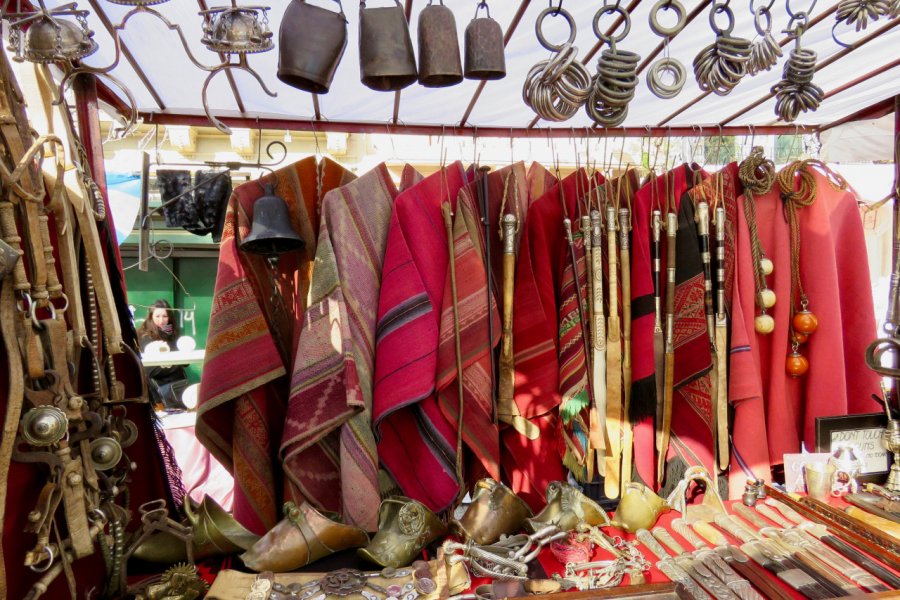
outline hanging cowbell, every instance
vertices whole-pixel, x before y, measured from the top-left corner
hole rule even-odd
[[[253,211],[251,231],[240,243],[240,251],[272,257],[276,257],[281,254],[302,249],[305,245],[305,241],[292,229],[287,204],[283,199],[275,195],[274,186],[270,183],[266,183],[264,195],[255,201],[253,205]]]
[[[402,89],[415,82],[417,78],[417,71],[414,53],[407,20],[403,8],[397,0],[393,7],[366,8],[365,0],[360,1],[359,44],[361,82],[366,86],[377,91],[394,91]]]
[[[491,18],[487,2],[480,2],[476,8],[476,15],[466,28],[465,35],[465,60],[464,75],[466,79],[481,80],[496,80],[504,78],[506,74],[504,40],[502,29],[499,23]],[[478,11],[481,7],[485,8],[487,16],[479,18]]]
[[[434,4],[429,0],[429,4],[420,13],[418,23],[419,73],[419,83],[425,87],[435,88],[456,85],[463,80],[462,68],[455,20],[452,10],[443,5],[443,0],[439,0],[440,4]]]
[[[293,0],[288,7],[281,24],[279,36],[279,59],[277,75],[278,79],[295,88],[312,93],[327,94],[347,43],[347,22],[340,0],[336,0],[340,11],[335,12],[310,4],[304,0]]]

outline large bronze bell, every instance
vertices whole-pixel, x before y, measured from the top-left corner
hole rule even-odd
[[[274,257],[287,252],[296,251],[305,247],[305,241],[291,228],[289,213],[286,201],[275,195],[273,183],[266,183],[264,195],[255,201],[253,205],[253,219],[250,233],[240,243],[240,249],[244,252]]]
[[[335,0],[340,8],[338,13],[308,3],[304,0],[292,0],[286,11],[281,24],[279,36],[279,59],[277,75],[278,79],[295,88],[312,93],[323,94],[328,92],[336,70],[344,52],[347,42],[347,22],[340,0]]]
[[[517,533],[521,528],[525,519],[532,515],[529,506],[508,487],[492,479],[482,479],[476,483],[471,502],[461,518],[452,522],[453,529],[467,540],[472,540],[481,545],[491,544],[499,540],[502,535]]]
[[[465,65],[464,74],[466,79],[483,80],[495,80],[504,78],[506,74],[504,40],[503,32],[499,23],[492,19],[486,2],[481,2],[476,8],[476,14],[465,30]],[[479,18],[477,10],[483,6],[488,16]]]
[[[463,79],[456,25],[452,10],[443,5],[443,0],[439,0],[440,4],[434,4],[429,0],[428,5],[421,11],[418,22],[419,82],[422,86],[434,88],[451,86],[460,83]]]
[[[394,91],[402,89],[415,82],[417,78],[417,71],[413,47],[405,14],[399,0],[395,0],[395,7],[366,8],[366,1],[360,1],[359,47],[361,82],[375,91]]]

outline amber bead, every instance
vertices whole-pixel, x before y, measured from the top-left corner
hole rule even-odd
[[[792,322],[794,331],[808,335],[816,331],[818,324],[817,317],[811,312],[803,310],[795,314]]]
[[[775,325],[774,320],[772,317],[766,314],[761,314],[755,318],[755,328],[756,332],[763,335],[772,333]]]
[[[797,343],[801,344],[805,343],[808,339],[808,335],[803,333],[798,332],[794,331],[792,335],[793,340]]]
[[[799,377],[804,375],[809,369],[809,364],[807,359],[798,352],[791,352],[786,359],[786,367],[787,373],[793,377]]]

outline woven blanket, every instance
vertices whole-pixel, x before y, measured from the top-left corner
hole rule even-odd
[[[373,421],[381,462],[405,494],[424,503],[433,510],[442,511],[449,507],[456,497],[459,488],[455,472],[456,435],[454,425],[447,420],[439,406],[435,392],[441,311],[443,304],[448,262],[448,243],[441,210],[443,201],[449,201],[454,209],[459,192],[466,183],[463,165],[457,162],[431,175],[398,196],[391,219],[384,263],[378,309],[373,407]]]
[[[385,165],[381,164],[358,179],[328,193],[323,200],[320,229],[307,309],[292,371],[291,389],[281,447],[284,472],[305,498],[318,508],[341,513],[346,522],[370,531],[377,530],[377,503],[372,499],[379,497],[378,461],[371,420],[376,314],[389,223],[397,190]]]
[[[281,436],[288,393],[288,382],[285,376],[293,366],[293,355],[302,326],[318,231],[319,194],[350,182],[355,176],[336,163],[325,158],[318,169],[314,156],[283,168],[261,180],[248,182],[235,189],[229,202],[222,239],[199,401],[197,424],[198,438],[235,477],[234,515],[244,526],[261,534],[276,524],[284,495],[277,449]],[[240,252],[238,243],[250,233],[254,203],[264,192],[263,183],[274,180],[276,194],[286,201],[292,227],[306,242],[304,250],[281,256],[273,273],[265,258]]]

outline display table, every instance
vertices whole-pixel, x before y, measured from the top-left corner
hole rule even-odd
[[[644,581],[633,586],[627,575],[621,585],[608,589],[563,592],[541,596],[548,599],[571,600],[584,600],[590,598],[690,598],[682,589],[674,584],[656,568],[657,558],[640,542],[638,548],[653,567],[644,573]],[[376,571],[377,567],[362,561],[351,549],[328,557],[295,573],[276,575],[275,581],[284,584],[310,582],[338,569],[354,569]],[[208,597],[223,600],[242,600],[256,578],[256,574],[224,571],[222,581],[217,581]],[[528,577],[534,579],[551,579],[554,574],[565,574],[565,565],[559,562],[551,550],[545,548],[536,560],[530,563]],[[679,513],[671,511],[662,515],[655,527],[665,528],[686,551],[693,551],[694,547],[688,539],[673,530],[672,523],[675,519],[684,517]],[[806,597],[793,589],[766,570],[763,575],[789,598],[802,598]],[[894,591],[864,594],[859,590],[860,595],[873,598],[900,598],[900,592]],[[491,583],[489,579],[471,578],[466,593],[471,594],[480,586]],[[633,541],[636,537],[613,527],[607,527],[603,530],[612,537],[618,536]],[[603,550],[595,550],[592,559],[599,561],[613,559],[612,555]],[[450,571],[443,575],[443,581],[457,581],[461,573]],[[446,598],[448,594],[444,593],[418,597],[426,600],[437,598]],[[725,538],[731,545],[740,546],[741,542],[732,536],[725,534]],[[734,515],[734,507],[739,501],[726,502],[728,513]],[[434,553],[428,552],[427,558],[436,559]],[[843,504],[838,499],[831,504]],[[770,522],[773,528],[777,527],[776,523]]]
[[[169,366],[178,365],[201,364],[205,358],[205,349],[197,349],[190,351],[173,350],[166,352],[151,353],[142,355],[141,360],[143,366],[148,367]]]

